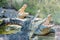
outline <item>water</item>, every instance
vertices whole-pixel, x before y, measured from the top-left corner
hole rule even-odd
[[[8,35],[4,35],[4,40],[9,40],[9,37],[6,36]]]

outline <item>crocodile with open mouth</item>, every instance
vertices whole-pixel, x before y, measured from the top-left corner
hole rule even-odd
[[[47,24],[49,26],[49,21],[50,19],[49,18],[50,16],[47,17],[48,17],[42,20],[36,20],[37,16],[39,15],[39,13],[38,14],[36,14],[36,16],[31,16],[29,18],[24,18],[24,15],[23,18],[20,18],[20,16],[17,17],[12,17],[13,15],[11,16],[10,14],[7,15],[6,18],[2,18],[0,19],[1,22],[0,22],[0,30],[1,31],[0,34],[6,34],[7,35],[7,34],[9,35],[12,34],[12,36],[15,36],[13,34],[15,34],[15,33],[18,34],[20,38],[19,38],[20,40],[30,40],[33,34],[34,35],[34,34],[38,34],[38,35],[45,35],[46,33],[49,33],[50,30],[51,30],[51,27],[47,27]],[[13,39],[10,40],[13,40],[14,38],[12,37]],[[11,14],[12,12],[10,12]],[[10,15],[9,17],[8,15]],[[20,32],[19,30],[21,30]],[[46,21],[46,20],[48,20]],[[39,29],[37,30],[37,29]],[[16,31],[18,31],[16,32]],[[11,11],[11,10],[10,10]],[[18,12],[17,12],[18,13]],[[15,15],[15,14],[14,14]],[[11,17],[12,17],[12,18]],[[48,21],[48,22],[47,21]],[[43,24],[43,25],[42,25]],[[10,37],[11,37],[11,36]],[[16,38],[16,37],[15,38]],[[17,40],[17,39],[16,40]]]

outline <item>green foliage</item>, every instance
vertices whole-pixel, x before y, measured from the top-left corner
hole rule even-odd
[[[1,0],[0,3],[0,7],[4,7],[7,2],[6,0]]]
[[[56,24],[60,24],[60,15],[59,17],[60,13],[60,2],[59,4],[60,1],[58,0],[39,0],[40,2],[38,4],[39,9],[40,7],[41,12],[40,13],[40,17],[44,18],[45,17],[49,14],[52,14],[52,18],[53,20]]]

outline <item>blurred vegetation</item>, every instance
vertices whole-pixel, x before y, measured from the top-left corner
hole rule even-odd
[[[6,4],[6,0],[0,0],[0,7],[2,7]]]
[[[17,10],[22,7],[23,4],[27,4],[28,6],[26,10],[26,12],[28,12],[33,15],[34,15],[38,12],[36,11],[40,9],[41,13],[40,11],[40,16],[41,18],[45,18],[48,14],[52,14],[52,18],[53,20],[56,24],[60,24],[60,0],[2,0],[4,1],[0,2],[0,6],[4,6],[7,2],[9,6],[9,2],[10,3],[10,7],[11,6],[17,9]],[[2,5],[2,3],[3,3],[3,4]]]

